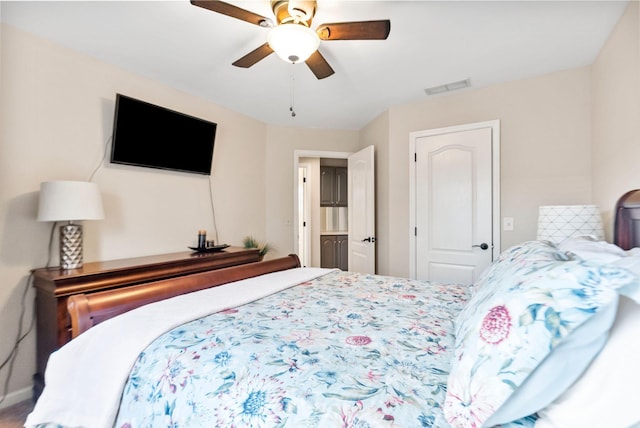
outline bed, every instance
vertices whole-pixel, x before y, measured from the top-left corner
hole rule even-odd
[[[640,396],[634,388],[640,381],[638,334],[640,330],[640,255],[637,248],[626,249],[587,237],[575,237],[558,244],[542,241],[528,241],[504,251],[472,287],[317,268],[300,268],[296,255],[135,286],[128,289],[73,296],[69,301],[74,339],[50,357],[45,376],[46,386],[25,426],[152,427],[448,427],[519,426],[545,428],[605,426],[626,428],[640,425]],[[616,213],[625,218],[637,208],[621,199]],[[624,234],[636,233],[631,221]]]

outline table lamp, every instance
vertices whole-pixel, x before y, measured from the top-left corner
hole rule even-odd
[[[599,240],[604,240],[604,235],[600,211],[598,207],[594,205],[554,205],[552,206],[540,206],[539,210],[537,236],[537,240],[547,240],[556,243],[570,237],[590,235]]]
[[[79,181],[51,181],[41,183],[37,221],[63,221],[67,222],[60,227],[60,267],[65,270],[83,267],[82,225],[72,222],[83,220],[96,220],[104,218],[102,202],[98,187],[95,183]]]

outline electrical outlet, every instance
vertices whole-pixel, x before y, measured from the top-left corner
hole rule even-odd
[[[513,231],[514,229],[514,219],[511,217],[504,217],[503,220],[503,230],[506,231]]]

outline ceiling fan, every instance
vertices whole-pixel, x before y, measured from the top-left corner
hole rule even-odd
[[[317,4],[316,0],[270,0],[271,7],[277,23],[270,19],[223,1],[209,0],[191,0],[191,4],[263,27],[270,28],[267,42],[235,61],[232,65],[244,68],[250,67],[274,52],[285,61],[293,63],[305,62],[318,79],[322,79],[332,75],[334,71],[319,51],[318,47],[321,40],[327,41],[338,40],[383,40],[388,37],[390,30],[390,20],[358,21],[320,24],[315,31],[311,29],[311,23],[316,11]]]

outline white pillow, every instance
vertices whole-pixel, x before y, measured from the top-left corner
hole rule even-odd
[[[640,342],[638,334],[640,330],[640,305],[625,297],[621,297],[617,316],[606,345],[579,380],[549,406],[538,412],[539,418],[534,428],[565,428],[588,427],[627,428],[640,424],[640,415],[638,385],[640,385]]]
[[[568,238],[556,245],[559,251],[572,253],[584,260],[595,262],[607,263],[614,262],[622,258],[627,256],[627,253],[619,247],[605,241],[599,241],[589,236],[579,236]]]
[[[628,251],[627,256],[619,259],[613,262],[613,266],[620,267],[627,269],[640,276],[640,252],[636,252]]]

